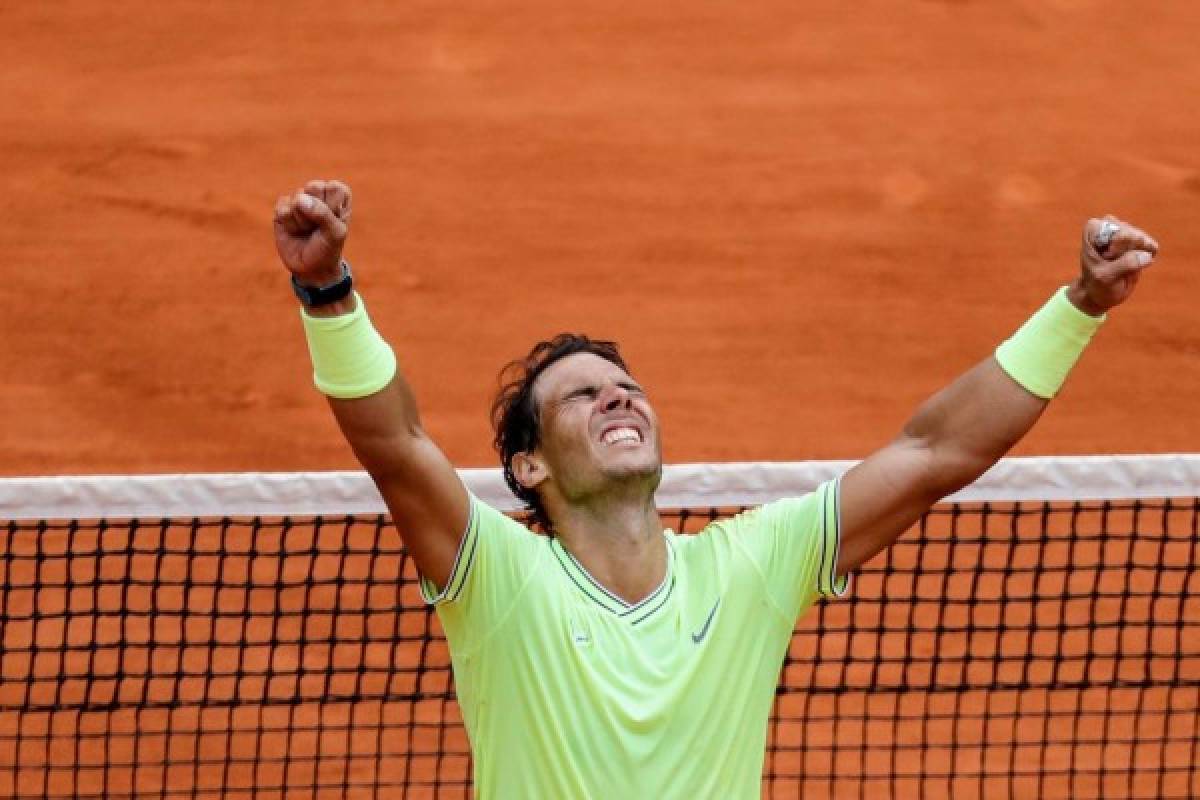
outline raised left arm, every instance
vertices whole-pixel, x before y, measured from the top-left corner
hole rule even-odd
[[[1030,430],[1057,389],[1054,366],[1060,364],[1064,375],[1080,352],[1066,353],[1053,326],[1060,323],[1063,313],[1084,313],[1095,318],[1129,298],[1142,270],[1151,263],[1159,245],[1143,231],[1110,218],[1090,220],[1085,228],[1081,257],[1081,275],[1065,292],[1073,309],[1057,309],[1058,317],[1041,312],[1012,340],[1018,346],[981,362],[924,403],[895,440],[848,471],[841,481],[841,542],[836,574],[845,575],[890,545],[937,501],[977,479]],[[1120,225],[1108,246],[1097,250],[1096,238],[1106,224]]]

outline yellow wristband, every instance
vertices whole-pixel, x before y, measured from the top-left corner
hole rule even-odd
[[[333,317],[314,317],[301,307],[301,316],[314,369],[314,383],[321,392],[329,396],[342,399],[360,398],[376,393],[390,383],[396,372],[397,364],[394,352],[375,329],[368,316],[362,299],[356,294],[356,309],[350,313]]]
[[[1092,317],[1077,309],[1066,296],[1067,287],[1063,287],[1010,338],[996,349],[995,358],[1008,375],[1031,393],[1044,399],[1052,399],[1058,392],[1094,334],[1105,320],[1106,316]]]

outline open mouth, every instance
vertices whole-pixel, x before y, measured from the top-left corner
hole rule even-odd
[[[619,425],[606,429],[601,436],[601,443],[606,446],[612,446],[628,442],[637,443],[641,443],[644,441],[642,433],[636,427],[625,425]]]

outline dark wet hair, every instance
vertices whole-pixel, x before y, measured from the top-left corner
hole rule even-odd
[[[499,389],[491,407],[491,419],[495,431],[494,446],[499,455],[506,483],[518,498],[528,505],[534,521],[545,530],[551,530],[551,523],[536,491],[524,487],[517,481],[512,469],[512,458],[519,453],[530,453],[540,444],[540,412],[533,394],[534,382],[549,366],[565,357],[579,353],[591,353],[607,360],[629,373],[616,342],[592,339],[584,334],[561,333],[548,340],[538,342],[525,357],[510,361],[498,375]]]

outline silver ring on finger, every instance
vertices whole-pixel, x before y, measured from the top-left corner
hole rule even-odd
[[[1115,235],[1120,231],[1120,225],[1111,221],[1105,221],[1095,236],[1093,242],[1096,250],[1102,252],[1107,249]]]

